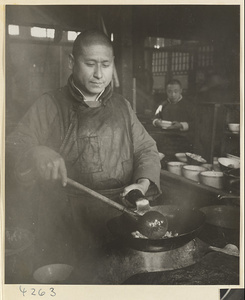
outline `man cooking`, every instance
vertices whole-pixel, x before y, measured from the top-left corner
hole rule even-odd
[[[67,185],[67,178],[71,178],[94,190],[120,203],[119,194],[124,197],[133,189],[138,189],[144,194],[154,197],[160,193],[160,165],[159,156],[155,143],[138,120],[129,103],[123,96],[114,93],[111,86],[114,64],[114,55],[112,45],[107,36],[100,32],[88,30],[81,33],[74,42],[72,53],[69,57],[69,67],[72,73],[66,86],[59,89],[45,94],[36,101],[8,138],[6,145],[6,153],[18,179],[24,183],[37,183],[39,191],[37,230],[37,251],[39,251],[39,264],[61,262],[72,260],[71,253],[73,249],[79,247],[79,251],[86,254],[98,248],[110,239],[106,226],[107,220],[121,213],[107,205]]]

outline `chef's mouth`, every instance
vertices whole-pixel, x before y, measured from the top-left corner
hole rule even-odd
[[[104,84],[103,82],[90,82],[94,85],[96,85],[100,86]]]

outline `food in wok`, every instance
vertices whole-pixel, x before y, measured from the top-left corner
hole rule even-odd
[[[135,231],[131,233],[134,238],[140,238],[147,239],[149,238],[145,236],[138,231]],[[165,235],[160,238],[165,238],[174,237],[178,236],[178,233],[174,233],[171,231],[166,231]]]

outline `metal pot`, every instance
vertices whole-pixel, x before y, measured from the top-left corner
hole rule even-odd
[[[227,170],[223,172],[224,176],[225,184],[226,189],[235,193],[238,194],[240,193],[240,168],[236,169]]]
[[[194,238],[195,238],[201,229],[205,222],[205,214],[198,210],[185,209],[181,207],[170,205],[164,205],[162,206],[156,206],[151,208],[151,210],[159,211],[161,213],[168,219],[168,231],[179,235],[170,237],[153,240],[154,239],[135,238],[132,234],[135,230],[134,223],[130,221],[126,215],[122,215],[118,217],[111,219],[107,224],[108,228],[118,239],[122,244],[126,246],[140,251],[151,252],[159,252],[172,250],[180,247],[186,244]]]

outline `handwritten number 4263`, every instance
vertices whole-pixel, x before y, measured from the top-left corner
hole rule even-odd
[[[31,288],[30,291],[32,296],[44,296],[46,294],[48,294],[48,293],[47,293],[43,290],[41,289],[37,290],[33,288]],[[55,293],[54,288],[51,288],[49,289],[49,295],[52,297],[56,296],[56,291]],[[28,292],[28,290],[24,288],[23,288],[20,285],[19,289],[20,291],[23,295],[24,296],[26,295],[24,294]]]

